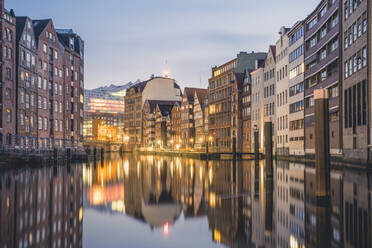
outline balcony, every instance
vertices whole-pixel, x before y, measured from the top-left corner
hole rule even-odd
[[[305,74],[305,78],[307,78],[315,74],[326,67],[329,64],[335,60],[339,57],[339,49],[336,49],[329,54],[323,59],[317,62],[317,64],[308,69],[306,69]]]
[[[310,48],[305,51],[305,60],[323,48],[325,44],[328,44],[339,32],[339,24],[338,24],[330,30],[329,31],[324,37],[320,39],[316,45]]]
[[[324,16],[319,20],[318,20],[317,24],[310,29],[311,30],[305,31],[305,40],[306,40],[311,37],[317,32],[319,31],[319,30],[328,20],[335,12],[339,7],[339,0],[336,0],[334,4],[329,8]],[[318,9],[317,12],[316,16],[318,15],[321,10],[322,9]],[[306,28],[304,29],[306,30]]]
[[[339,74],[338,72],[334,72],[326,79],[320,82],[318,82],[318,84],[313,87],[306,89],[305,90],[305,98],[310,95],[313,94],[314,90],[317,89],[322,88],[326,88],[330,85],[334,83],[339,80]]]

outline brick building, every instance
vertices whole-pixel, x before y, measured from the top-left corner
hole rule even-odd
[[[167,124],[167,119],[171,114],[174,103],[159,103],[161,104],[157,104],[155,112],[155,137],[157,146],[163,148],[168,146]]]
[[[64,146],[81,146],[83,139],[84,103],[84,42],[80,36],[79,36],[70,29],[58,29],[56,30],[61,47],[64,71],[63,75],[64,81],[64,87],[62,87],[63,97],[65,101],[63,108],[63,116],[64,122],[62,126],[64,126]]]
[[[129,139],[127,146],[127,150],[132,150],[140,147],[142,143],[143,134],[142,132],[143,128],[141,126],[143,122],[142,115],[143,106],[146,100],[173,101],[181,101],[182,97],[182,93],[179,86],[174,79],[167,78],[161,77],[152,77],[149,80],[137,83],[129,88],[125,97],[125,134]]]
[[[180,145],[182,141],[181,140],[181,104],[179,103],[175,103],[172,109],[171,116],[171,134],[174,146]]]
[[[16,138],[16,144],[21,147],[29,147],[36,148],[38,144],[37,141],[38,134],[37,123],[38,106],[37,101],[38,96],[37,79],[38,81],[37,72],[37,48],[35,40],[34,31],[31,18],[26,17],[16,17],[16,42],[17,46],[16,53],[16,90]]]
[[[205,145],[205,141],[206,143],[208,133],[206,132],[204,127],[205,121],[205,98],[208,92],[207,88],[204,90],[200,90],[195,92],[194,99],[194,112],[195,132],[195,148],[201,148]]]
[[[366,161],[368,158],[369,132],[368,128],[369,122],[368,117],[371,107],[368,103],[368,90],[371,86],[368,77],[368,35],[371,31],[368,25],[368,19],[369,15],[367,6],[369,1],[353,1],[347,0],[342,5],[343,21],[341,37],[341,41],[343,73],[342,74],[342,85],[343,93],[342,97],[343,113],[343,151],[346,158],[356,159]]]
[[[230,151],[232,142],[231,127],[231,106],[232,84],[234,81],[234,73],[243,73],[247,70],[251,70],[256,68],[256,60],[264,60],[266,57],[266,53],[251,53],[241,52],[236,58],[218,67],[212,68],[212,76],[209,80],[209,91],[208,95],[209,107],[209,132],[213,137],[213,148],[223,151]]]
[[[193,148],[195,144],[195,129],[194,108],[195,96],[198,96],[202,100],[206,93],[206,89],[194,88],[184,88],[183,97],[181,107],[181,133],[182,147],[187,148]]]
[[[0,27],[2,35],[2,41],[0,45],[0,48],[2,52],[1,62],[1,73],[0,75],[2,83],[0,89],[1,89],[0,100],[1,104],[0,127],[0,142],[4,145],[14,145],[15,143],[16,120],[15,115],[16,111],[15,107],[16,99],[16,83],[15,85],[16,73],[15,55],[16,47],[16,19],[13,10],[9,11],[4,8],[4,0],[0,0],[0,19],[1,17]]]

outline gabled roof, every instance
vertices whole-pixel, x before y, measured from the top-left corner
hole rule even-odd
[[[208,93],[208,89],[198,89],[200,90],[196,90],[195,93],[195,94],[198,99],[199,103],[203,109],[204,107],[204,101],[205,97]]]
[[[52,19],[44,19],[42,20],[34,20],[32,21],[34,29],[35,39],[38,44],[39,38],[41,34],[50,22],[52,22]]]
[[[275,63],[276,61],[276,46],[272,45],[270,45],[269,49],[273,55],[274,61]]]
[[[21,38],[23,31],[25,27],[26,21],[28,17],[16,17],[16,39],[18,42]]]
[[[188,100],[189,103],[193,103],[195,99],[194,100],[195,94],[196,94],[201,96],[206,94],[203,93],[208,90],[200,88],[190,88],[186,87],[185,89],[184,87],[184,96],[186,96]]]
[[[174,101],[169,101],[153,100],[146,100],[145,103],[147,103],[148,107],[148,109],[149,113],[153,113],[159,104],[160,105],[172,105],[172,107],[173,109],[173,105],[176,103],[180,104],[180,102]]]
[[[174,105],[175,104],[158,104],[157,107],[157,109],[161,112],[162,116],[167,116],[171,114],[172,109]]]

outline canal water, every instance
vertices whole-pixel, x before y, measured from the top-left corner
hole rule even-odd
[[[329,201],[318,201],[316,197],[316,178],[314,165],[281,161],[275,162],[273,176],[267,175],[266,166],[262,160],[258,165],[251,161],[202,161],[190,159],[150,156],[141,156],[112,154],[106,156],[104,161],[58,166],[47,168],[0,170],[0,247],[84,247],[88,248],[115,247],[289,247],[293,248],[312,247],[371,247],[371,174],[365,170],[345,169],[332,169],[330,180],[331,184]]]

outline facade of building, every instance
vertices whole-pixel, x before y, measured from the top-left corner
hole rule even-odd
[[[155,135],[156,143],[158,147],[163,148],[167,147],[169,145],[168,143],[167,126],[167,122],[168,118],[171,114],[174,103],[170,103],[168,104],[157,104],[155,112]]]
[[[38,140],[39,148],[44,149],[50,149],[55,146],[63,146],[63,134],[64,132],[62,104],[63,100],[63,93],[62,89],[64,85],[63,72],[63,59],[61,49],[53,23],[51,19],[44,20],[33,20],[33,24],[38,52],[37,60],[38,86],[38,109]]]
[[[255,146],[254,136],[254,132],[257,131],[259,132],[259,147],[261,153],[263,151],[264,143],[264,137],[263,133],[264,123],[263,114],[264,108],[263,104],[264,84],[263,82],[264,78],[264,68],[259,68],[256,70],[251,72],[252,83],[251,100],[251,145],[252,153]]]
[[[232,138],[236,137],[235,138],[236,146],[236,151],[241,154],[243,147],[243,134],[242,103],[243,105],[242,99],[243,91],[244,77],[245,73],[234,73],[233,76],[232,88],[231,111],[231,130]],[[234,145],[232,142],[232,146]]]
[[[194,111],[195,133],[195,148],[199,149],[205,146],[206,142],[208,142],[207,132],[205,132],[205,97],[207,96],[208,90],[206,89],[204,90],[196,91],[194,97],[194,108],[193,106]]]
[[[181,137],[181,104],[179,103],[175,103],[172,109],[171,116],[171,139],[174,147],[180,147],[182,142]]]
[[[232,119],[231,113],[232,105],[232,85],[234,82],[234,73],[245,73],[246,70],[251,70],[256,69],[257,65],[256,66],[257,61],[264,60],[266,57],[266,53],[251,53],[241,52],[236,56],[238,57],[218,67],[212,68],[212,76],[209,80],[209,91],[208,95],[209,101],[209,134],[213,136],[213,148],[220,151],[231,151],[232,145],[231,123]]]
[[[279,33],[280,37],[276,44],[276,82],[277,80],[276,89],[276,105],[277,109],[276,114],[276,150],[277,154],[284,155],[289,154],[289,147],[288,132],[289,128],[288,121],[289,110],[288,99],[288,91],[289,79],[288,66],[289,60],[288,51],[289,39],[286,33],[290,30],[288,28],[282,27]]]
[[[1,63],[1,93],[0,100],[1,104],[0,135],[0,140],[2,145],[10,146],[15,144],[16,122],[16,73],[16,65],[15,61],[16,47],[16,19],[13,11],[6,10],[4,6],[4,0],[0,0],[0,15],[1,21],[0,25],[2,34],[2,40],[0,47],[2,52]]]
[[[193,88],[185,88],[184,91],[181,106],[181,138],[182,142],[181,147],[186,148],[194,148],[196,140],[195,131],[195,121],[194,116],[195,118],[194,106],[196,98],[195,97],[196,95],[199,99],[203,99],[207,93],[205,89]]]
[[[309,16],[304,21],[305,34],[304,38],[305,48],[305,92],[304,90],[305,116],[304,126],[305,134],[305,153],[315,153],[315,138],[314,129],[315,125],[314,112],[314,90],[321,88],[329,89],[329,102],[330,120],[329,127],[331,154],[340,154],[342,150],[342,126],[340,108],[341,103],[340,98],[341,87],[340,83],[342,78],[340,77],[341,73],[340,61],[341,51],[340,47],[342,43],[340,34],[341,12],[341,0],[329,1],[323,0]]]
[[[64,78],[64,87],[58,86],[59,87],[58,91],[64,91],[64,95],[63,98],[65,102],[61,108],[65,110],[63,115],[65,128],[64,129],[64,146],[82,146],[83,137],[84,107],[84,40],[70,29],[56,29],[57,33],[62,49],[62,55],[64,70],[63,76]]]
[[[341,37],[342,45],[340,45],[342,52],[342,62],[343,67],[342,74],[342,85],[343,93],[342,97],[343,115],[343,154],[348,158],[367,161],[368,157],[369,133],[368,126],[370,122],[367,117],[370,112],[371,107],[368,103],[368,90],[371,86],[368,77],[368,35],[371,31],[367,20],[369,15],[367,6],[369,1],[351,1],[349,0],[344,2],[340,11],[343,15],[342,21],[343,21]]]
[[[273,143],[273,148],[277,147],[276,146],[276,125],[275,127],[276,121],[276,89],[277,85],[276,80],[276,46],[272,45],[269,48],[268,54],[265,62],[264,75],[264,80],[263,85],[264,83],[263,104],[264,107],[263,111],[264,119],[263,117],[264,122],[272,122],[273,126],[273,133],[272,131],[273,137],[272,139]],[[277,149],[273,149],[274,152]]]
[[[288,96],[289,114],[288,118],[289,126],[288,132],[289,146],[289,154],[294,155],[304,155],[304,27],[303,22],[299,21],[288,31],[289,43],[288,51],[289,57],[289,63],[288,67],[289,73],[289,87]]]
[[[16,17],[16,42],[17,46],[16,53],[16,71],[15,75],[16,79],[16,117],[16,145],[21,147],[36,148],[37,146],[37,138],[38,134],[37,125],[37,114],[38,110],[37,99],[37,71],[36,67],[37,49],[35,41],[34,31],[31,18],[26,17]]]
[[[242,152],[245,153],[250,153],[251,151],[251,138],[252,140],[251,134],[252,132],[251,127],[252,129],[251,122],[252,118],[251,113],[252,106],[251,102],[252,84],[251,75],[251,71],[247,70],[244,75],[244,80],[242,88],[242,92],[241,101],[242,106],[241,110],[242,114]]]
[[[146,100],[173,101],[182,101],[182,93],[178,85],[174,79],[159,77],[152,77],[151,79],[146,81],[140,82],[130,87],[127,91],[125,98],[125,136],[129,138],[129,141],[127,145],[127,149],[132,150],[138,148],[142,143],[142,139],[143,135],[142,130],[142,114],[143,106]]]
[[[84,90],[84,111],[88,112],[105,112],[124,113],[124,99],[126,92],[129,87],[134,84],[130,82],[123,85],[113,85],[101,87],[89,90],[87,89]]]
[[[174,104],[179,104],[179,102],[171,101],[146,100],[143,107],[142,114],[142,134],[143,134],[141,147],[155,147],[157,145],[158,137],[160,141],[160,136],[157,137],[156,132],[156,124],[157,118],[156,114],[159,106],[168,106],[171,105],[172,109]],[[166,127],[167,116],[171,115],[169,114],[164,116],[162,120],[162,122],[164,118],[165,124]],[[164,109],[165,108],[161,107],[159,111]]]

